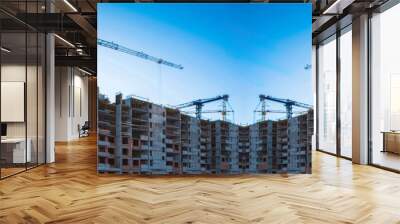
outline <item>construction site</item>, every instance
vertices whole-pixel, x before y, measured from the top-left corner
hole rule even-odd
[[[255,113],[261,113],[261,120],[249,125],[239,125],[227,120],[226,116],[230,111],[226,107],[228,95],[219,96],[214,98],[196,100],[191,102],[173,107],[162,106],[137,97],[129,97],[123,98],[122,94],[117,94],[113,103],[105,95],[99,95],[98,110],[98,173],[156,174],[231,174],[254,173],[311,173],[311,141],[313,133],[313,111],[309,105],[305,106],[295,101],[273,98],[269,96],[260,95],[261,110],[256,110]],[[266,119],[266,114],[280,111],[270,111],[265,109],[265,100],[275,100],[285,102],[287,119],[273,120]],[[223,109],[215,112],[221,113],[222,118],[217,120],[203,119],[201,115],[203,104],[214,101],[223,101]],[[302,106],[309,109],[293,117],[292,106]],[[183,111],[183,107],[196,107],[196,117]]]
[[[254,117],[261,117],[250,124],[237,124],[234,120],[234,111],[228,100],[230,95],[226,94],[210,98],[200,99],[173,106],[167,106],[154,103],[145,98],[134,96],[123,97],[122,93],[117,93],[114,100],[110,100],[105,94],[99,94],[98,99],[98,173],[158,174],[231,174],[254,173],[311,173],[311,153],[313,130],[313,106],[292,100],[273,97],[259,94],[259,103],[254,111]],[[140,58],[164,66],[179,70],[184,69],[182,65],[149,55],[107,40],[98,39],[98,45],[116,51]],[[222,102],[221,108],[217,110],[203,110],[204,105],[213,102]],[[275,110],[267,109],[267,101],[282,104],[286,110]],[[286,114],[286,119],[267,119],[267,114],[281,113]],[[216,113],[221,115],[220,119],[203,118],[203,114]],[[227,114],[232,114],[233,119],[229,120]],[[303,109],[294,111],[293,107]],[[188,107],[196,110],[187,111]]]

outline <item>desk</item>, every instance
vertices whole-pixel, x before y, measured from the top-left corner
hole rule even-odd
[[[381,152],[390,152],[398,154],[400,154],[400,132],[396,131],[398,132],[386,131],[388,132],[382,132],[383,134],[383,151]]]
[[[7,138],[5,139],[1,139],[1,147],[2,152],[1,154],[6,163],[20,164],[22,163],[31,162],[31,139],[28,138],[26,142],[28,143],[25,152],[25,138]]]

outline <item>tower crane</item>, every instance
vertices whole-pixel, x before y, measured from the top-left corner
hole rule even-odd
[[[227,108],[228,101],[229,97],[230,96],[226,94],[224,95],[217,96],[212,98],[200,99],[185,103],[177,105],[176,108],[179,109],[195,106],[196,112],[195,111],[196,117],[196,118],[201,119],[202,109],[204,105],[204,104],[209,103],[216,101],[222,100],[222,108],[221,112],[222,116],[222,120],[226,120],[226,116],[227,112],[234,112],[232,111],[228,111]]]
[[[283,99],[270,96],[266,96],[262,94],[259,96],[261,104],[261,112],[264,119],[265,119],[265,112],[262,111],[266,111],[266,103],[265,101],[267,100],[280,103],[285,105],[284,106],[286,107],[286,111],[287,117],[288,119],[292,117],[293,113],[293,106],[294,106],[307,109],[312,109],[313,107],[314,106],[310,105],[292,100],[288,99]]]
[[[139,57],[143,59],[152,61],[158,64],[163,65],[169,66],[178,69],[183,69],[183,66],[178,64],[173,63],[166,60],[149,55],[143,52],[140,52],[123,46],[110,41],[105,40],[101,39],[97,39],[97,44],[101,46],[105,47],[118,51],[135,56]]]
[[[267,114],[270,113],[286,114],[287,112],[284,110],[264,110],[266,109],[262,110],[262,109],[260,110],[254,110],[254,113],[261,113],[261,121],[265,121],[267,118]],[[300,113],[299,114],[302,112],[293,112],[293,114],[294,114]]]

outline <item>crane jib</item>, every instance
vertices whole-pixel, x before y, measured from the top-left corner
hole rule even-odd
[[[159,64],[161,64],[175,68],[179,69],[183,69],[183,66],[176,64],[173,63],[160,58],[155,57],[147,54],[143,52],[136,51],[110,41],[107,41],[102,39],[98,39],[97,42],[98,45],[102,46],[118,51],[135,56],[139,57],[143,59],[149,60]]]

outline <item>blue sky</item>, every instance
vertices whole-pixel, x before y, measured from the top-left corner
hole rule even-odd
[[[229,101],[234,110],[234,122],[243,124],[255,122],[253,112],[259,102],[258,95],[263,94],[292,99],[312,105],[312,86],[311,71],[303,69],[306,64],[311,64],[311,4],[128,4],[130,3],[110,4],[98,4],[98,38],[116,42],[125,46],[184,66],[184,70],[179,70],[102,47],[98,47],[98,77],[100,92],[114,98],[115,93],[120,92],[126,96],[131,94],[144,97],[156,103],[168,105],[175,105],[196,99],[212,97],[223,94],[229,94]],[[205,105],[204,110],[218,110],[222,105],[218,102]],[[269,109],[284,109],[283,105],[268,102]],[[204,116],[213,119],[221,118],[219,114],[205,114]],[[270,116],[272,118],[284,117],[284,114]]]

